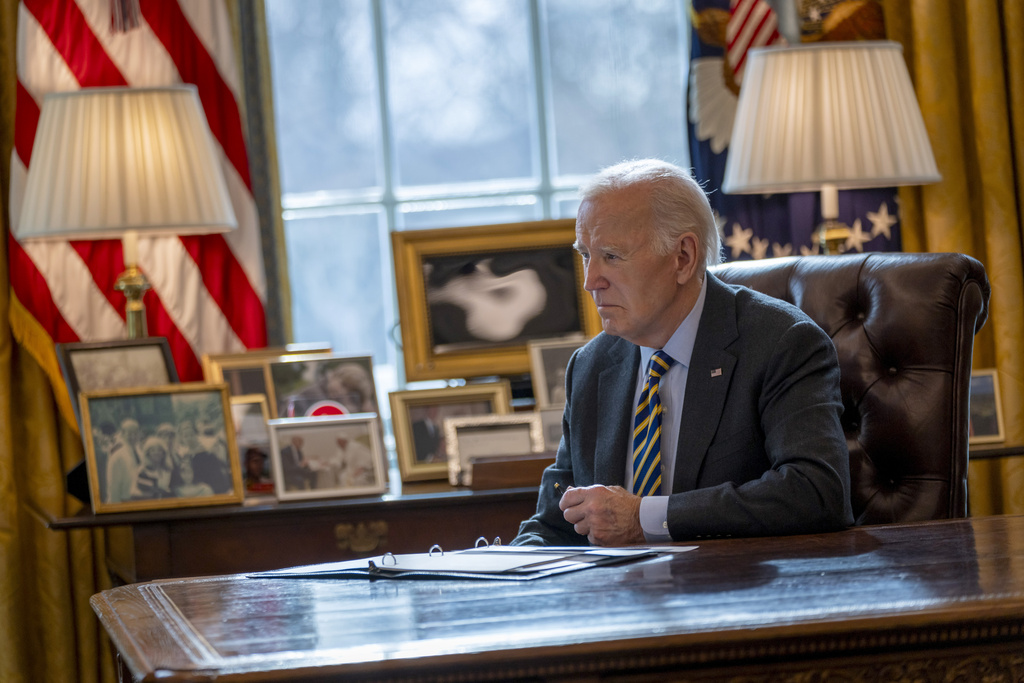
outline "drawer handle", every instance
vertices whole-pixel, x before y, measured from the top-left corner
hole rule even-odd
[[[379,521],[360,522],[356,524],[348,523],[342,523],[336,524],[334,529],[337,547],[341,550],[349,550],[362,553],[372,551],[387,544],[388,526],[386,521],[378,520]]]

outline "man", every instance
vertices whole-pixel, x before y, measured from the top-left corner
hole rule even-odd
[[[797,308],[742,287],[726,285],[705,270],[720,260],[720,242],[715,219],[702,189],[683,169],[655,159],[611,166],[581,188],[575,243],[585,265],[585,285],[598,307],[604,331],[573,355],[567,366],[563,432],[555,463],[544,472],[536,514],[521,525],[515,544],[572,544],[623,545],[723,536],[772,535],[835,530],[852,524],[848,453],[839,419],[842,410],[837,354],[828,336]]]
[[[120,431],[112,438],[105,473],[105,494],[101,493],[101,498],[108,503],[117,503],[126,501],[131,497],[133,485],[142,462],[137,446],[141,435],[139,423],[134,418],[125,418],[121,424]]]

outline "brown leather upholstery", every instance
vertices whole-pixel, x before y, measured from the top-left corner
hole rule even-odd
[[[967,516],[968,406],[974,335],[986,321],[990,286],[982,263],[962,254],[930,253],[873,253],[835,256],[790,257],[723,264],[712,271],[724,281],[744,285],[799,306],[833,338],[841,366],[841,390],[845,409],[842,419],[850,452],[853,510],[857,525],[962,517]]]

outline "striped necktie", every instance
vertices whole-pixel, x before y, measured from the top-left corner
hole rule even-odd
[[[676,361],[663,351],[659,350],[652,355],[647,375],[635,416],[633,439],[633,493],[642,496],[650,495],[659,491],[661,484],[661,448],[660,444],[662,407],[659,397],[659,387],[661,378]]]

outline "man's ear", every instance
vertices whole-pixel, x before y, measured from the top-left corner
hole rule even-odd
[[[687,283],[701,272],[700,265],[702,252],[699,241],[693,232],[687,232],[678,237],[676,258],[677,262],[677,283],[681,285]]]

